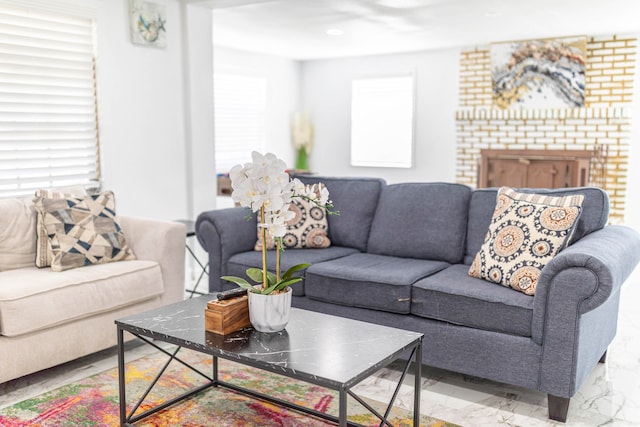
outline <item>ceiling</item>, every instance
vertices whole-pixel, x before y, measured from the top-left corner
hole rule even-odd
[[[404,52],[465,46],[485,45],[494,42],[536,38],[587,35],[635,34],[640,32],[640,0],[183,0],[189,3],[208,7],[213,10],[213,44],[303,60]],[[337,36],[326,35],[327,29],[340,29],[344,34]]]

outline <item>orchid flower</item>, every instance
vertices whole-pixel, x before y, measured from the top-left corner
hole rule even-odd
[[[330,192],[322,185],[305,186],[299,179],[291,180],[286,171],[286,163],[271,153],[263,154],[254,151],[251,156],[253,162],[234,166],[230,171],[230,175],[233,192],[232,199],[241,206],[250,209],[254,213],[260,212],[258,224],[265,242],[267,232],[275,239],[277,244],[276,259],[276,274],[267,273],[267,253],[266,244],[263,244],[262,254],[263,266],[259,273],[255,275],[257,269],[249,269],[247,273],[251,279],[262,276],[262,293],[268,293],[285,289],[288,285],[301,281],[301,277],[293,277],[293,273],[309,266],[309,264],[299,264],[291,268],[280,277],[280,255],[282,251],[282,239],[287,231],[287,222],[295,218],[295,213],[289,210],[290,205],[295,197],[305,198],[320,207],[327,208],[332,206],[328,198]],[[231,281],[254,292],[257,290],[244,279],[232,276],[224,276],[223,279]]]

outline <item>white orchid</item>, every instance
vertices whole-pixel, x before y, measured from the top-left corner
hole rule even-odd
[[[300,180],[294,179],[292,182],[294,186],[294,192],[296,197],[301,197],[306,199],[312,202],[318,206],[326,208],[331,206],[331,202],[329,199],[329,192],[327,188],[321,184],[314,184],[309,186],[305,186]]]
[[[292,276],[296,271],[306,268],[310,264],[299,264],[289,269],[280,278],[280,255],[282,251],[282,239],[287,231],[287,222],[295,217],[295,213],[289,210],[290,205],[294,197],[304,198],[323,208],[332,207],[327,188],[321,185],[306,186],[298,179],[291,180],[286,171],[286,163],[270,153],[263,155],[257,152],[252,152],[252,162],[234,166],[230,171],[232,190],[232,199],[242,207],[250,208],[254,213],[260,212],[258,225],[262,231],[263,242],[266,242],[266,235],[267,231],[276,241],[277,246],[276,257],[276,274],[268,273],[266,266],[266,244],[263,244],[263,270],[250,269],[246,272],[252,280],[262,281],[262,293],[266,294],[284,289],[290,284],[295,283],[303,279]],[[228,280],[253,291],[256,290],[244,279],[232,276],[224,276],[223,279]]]
[[[295,178],[291,181],[291,183],[292,187],[295,194],[303,195],[306,191],[306,187],[304,183],[302,183],[299,179]]]
[[[320,195],[319,204],[322,206],[326,206],[331,203],[329,199],[329,193],[328,189],[324,186],[323,185],[319,185],[320,189]]]
[[[289,177],[285,170],[287,165],[272,154],[263,155],[253,151],[252,156],[253,162],[243,165],[236,165],[231,169],[230,175],[233,190],[232,199],[241,206],[251,208],[253,212],[257,212],[263,208],[268,211],[281,211],[284,205],[290,203],[290,192]]]
[[[273,237],[284,237],[287,231],[287,222],[295,217],[295,213],[289,210],[289,205],[285,205],[283,208],[283,211],[279,211],[266,216],[265,223],[260,225],[261,227],[266,228],[267,232]]]

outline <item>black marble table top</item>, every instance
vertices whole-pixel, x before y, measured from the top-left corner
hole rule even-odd
[[[416,347],[422,340],[423,334],[299,309],[292,309],[290,321],[285,330],[278,333],[261,333],[249,328],[224,336],[204,330],[204,312],[207,301],[214,299],[214,295],[206,295],[120,319],[115,322],[122,329],[144,336],[246,364],[335,389],[349,388],[399,357],[408,349]]]

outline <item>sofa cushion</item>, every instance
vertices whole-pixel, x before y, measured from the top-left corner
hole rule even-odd
[[[556,197],[527,193],[518,193],[506,186],[499,189],[493,217],[484,242],[469,270],[469,275],[509,287],[529,295],[534,295],[539,277],[544,266],[554,258],[568,243],[581,212],[582,195]]]
[[[373,222],[367,249],[368,253],[392,256],[442,261],[456,263],[461,261],[465,251],[465,236],[467,224],[468,205],[471,194],[470,188],[461,184],[438,183],[410,183],[389,185],[383,189]]]
[[[333,245],[354,248],[365,252],[373,218],[381,191],[385,184],[385,180],[373,178],[336,178],[316,176],[295,176],[307,185],[322,182],[329,191],[329,197],[339,214],[328,216],[329,237]]]
[[[410,313],[411,286],[417,281],[447,267],[448,263],[440,261],[422,260],[361,253],[313,265],[307,269],[305,284],[305,293],[308,298],[339,304],[399,313]]]
[[[135,256],[127,243],[116,216],[115,205],[115,196],[111,191],[85,196],[71,196],[59,199],[35,198],[36,208],[43,219],[51,244],[53,256],[51,262],[51,269],[56,272],[92,264],[98,264],[124,260],[133,260]]]
[[[323,249],[287,249],[283,254],[281,258],[281,270],[284,271],[293,266],[298,264],[307,263],[314,264],[329,260],[346,256],[358,252],[355,249],[335,246]],[[246,278],[246,270],[253,267],[258,268],[262,268],[262,263],[261,252],[250,251],[233,255],[229,260],[227,264],[226,275],[236,276]],[[293,291],[293,295],[301,296],[305,294],[305,281],[297,283],[292,286]],[[269,251],[267,258],[267,266],[270,271],[275,271],[275,251]],[[305,276],[304,270],[296,273],[295,276]],[[229,283],[228,289],[237,285]]]
[[[530,337],[534,299],[522,293],[511,290],[468,275],[468,266],[461,264],[457,264],[419,281],[414,284],[411,305],[411,313],[418,316],[470,327],[497,332]]]
[[[581,214],[571,239],[569,245],[594,231],[601,229],[607,223],[609,210],[609,196],[603,189],[592,187],[581,187],[579,188],[547,189],[515,189],[519,192],[526,193],[535,193],[558,197],[563,196],[569,196],[579,194],[584,195]],[[467,228],[467,237],[464,263],[471,264],[473,260],[483,243],[496,205],[497,188],[475,190],[472,194],[469,207],[469,218]]]
[[[140,260],[90,266],[54,273],[49,269],[41,269],[33,267],[3,272],[0,275],[0,334],[7,336],[16,336],[58,325],[136,303],[162,294],[164,287],[160,267],[156,262]]]
[[[30,198],[9,198],[5,199],[0,199],[0,271],[2,271],[33,266],[34,264],[36,252],[36,215],[34,206]]]

